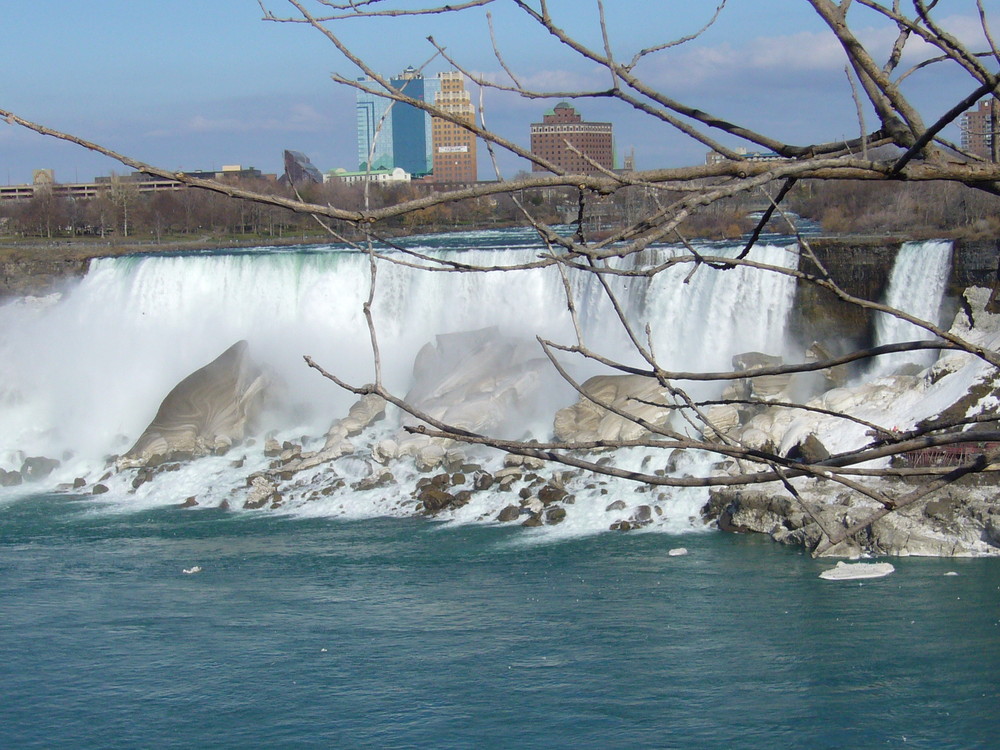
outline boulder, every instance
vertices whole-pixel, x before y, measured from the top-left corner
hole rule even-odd
[[[353,489],[361,491],[389,486],[397,482],[392,472],[383,467],[380,467],[363,479],[352,485]]]
[[[764,375],[746,379],[747,386],[751,395],[757,398],[765,400],[773,398],[786,389],[791,379],[791,375]],[[748,352],[736,355],[732,359],[733,368],[737,371],[750,371],[760,368],[768,368],[780,366],[784,363],[781,357],[758,352]]]
[[[281,498],[274,483],[266,477],[261,475],[257,475],[250,478],[250,488],[243,507],[246,509],[258,509],[263,508],[269,501],[273,504],[280,504]]]
[[[538,515],[542,513],[545,507],[543,503],[537,497],[528,497],[521,503],[522,507],[532,514],[534,515]]]
[[[392,439],[383,439],[377,443],[372,449],[371,453],[374,460],[379,463],[385,465],[391,460],[395,459],[399,454],[399,447],[397,442]]]
[[[347,416],[332,425],[328,433],[342,432],[348,437],[355,436],[361,433],[364,428],[385,417],[386,400],[375,394],[366,394],[350,407]]]
[[[705,429],[704,434],[707,439],[716,439],[721,435],[727,435],[735,431],[740,423],[740,413],[736,406],[731,404],[717,404],[711,406],[706,413],[708,424]]]
[[[0,487],[19,486],[23,481],[23,475],[18,471],[9,471],[0,469]]]
[[[731,360],[734,371],[747,371],[762,368],[767,368],[779,366],[783,363],[782,357],[759,352],[751,351],[734,355]]]
[[[516,520],[520,516],[521,510],[516,506],[512,505],[508,505],[501,510],[496,519],[498,522],[505,523]]]
[[[414,457],[416,468],[420,471],[430,471],[439,467],[444,462],[445,456],[445,447],[438,442],[434,442],[421,448]]]
[[[825,369],[820,371],[826,382],[827,388],[840,387],[844,385],[848,382],[850,375],[849,365],[844,364]],[[810,363],[827,361],[833,359],[832,353],[820,343],[814,341],[808,348],[805,353],[805,362]]]
[[[548,484],[540,489],[537,494],[540,501],[547,506],[553,503],[561,501],[566,497],[568,493],[564,489]]]
[[[429,485],[420,491],[418,495],[418,500],[423,503],[424,511],[429,514],[433,514],[445,509],[451,505],[455,499],[455,496],[433,485]]]
[[[636,508],[631,520],[634,524],[643,525],[650,523],[652,519],[652,508],[648,505],[641,505]]]
[[[814,433],[810,433],[790,452],[787,457],[807,463],[816,463],[824,460],[830,457],[830,454],[820,439]]]
[[[524,418],[532,416],[537,406],[542,382],[550,373],[547,359],[540,356],[536,342],[506,336],[494,327],[477,330],[438,335],[433,344],[429,343],[422,348],[414,360],[413,384],[405,400],[421,411],[447,424],[476,432],[503,435],[522,428]],[[411,418],[407,423],[416,424]]]
[[[567,515],[567,511],[561,507],[550,507],[545,512],[545,522],[551,525],[559,524],[564,521]]]
[[[116,462],[119,470],[145,465],[154,456],[170,457],[179,454],[206,456],[245,438],[249,426],[261,410],[268,381],[262,370],[249,359],[247,342],[239,341],[211,362],[180,381],[165,397],[152,421],[133,446]]]
[[[40,457],[29,457],[24,460],[21,467],[20,472],[21,477],[26,481],[37,481],[48,477],[54,470],[60,466],[60,461],[51,458],[39,456]]]

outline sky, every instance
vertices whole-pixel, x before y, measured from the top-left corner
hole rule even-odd
[[[258,0],[87,0],[3,0],[0,10],[0,107],[27,119],[85,138],[161,168],[187,170],[215,169],[234,164],[279,173],[284,148],[305,152],[320,170],[356,166],[355,92],[332,81],[331,73],[354,79],[361,73],[321,33],[304,25],[265,21]],[[855,137],[859,126],[841,49],[804,0],[729,0],[717,22],[698,39],[646,58],[635,71],[669,96],[798,144]],[[385,76],[425,63],[435,53],[426,38],[430,34],[468,69],[498,81],[508,81],[493,52],[485,10],[479,8],[453,17],[429,16],[406,19],[348,19],[333,26],[359,57]],[[525,84],[545,91],[608,87],[608,75],[558,45],[503,0],[491,4],[496,37],[505,62]],[[616,56],[629,59],[637,50],[694,33],[712,17],[718,0],[605,0],[609,37]],[[30,183],[34,169],[53,169],[59,182],[84,181],[129,169],[74,145],[58,142],[0,122],[0,184]],[[589,98],[575,103],[585,120],[613,122],[618,159],[632,151],[639,169],[704,163],[706,148],[619,103]],[[482,92],[487,124],[520,146],[528,147],[530,127],[556,100],[526,100],[489,90]],[[906,89],[930,121],[974,88],[966,77],[939,66],[910,77]],[[553,15],[560,26],[599,50],[603,45],[594,0],[550,0]],[[960,38],[971,41],[982,38],[973,0],[948,0],[938,18]],[[859,34],[885,58],[895,33],[856,3],[851,13]],[[528,167],[522,159],[504,155],[498,161],[505,177]],[[987,15],[1000,35],[1000,0],[986,0]],[[265,0],[275,15],[295,14],[287,0]],[[452,67],[439,57],[425,68],[430,75]],[[481,149],[480,179],[492,177],[485,149]],[[429,4],[402,0],[404,8]],[[958,141],[954,125],[944,135]]]

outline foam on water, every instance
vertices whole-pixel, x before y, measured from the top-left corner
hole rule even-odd
[[[280,440],[302,441],[306,450],[317,450],[328,427],[355,400],[302,363],[306,354],[349,382],[366,383],[373,378],[373,359],[363,309],[371,279],[368,256],[328,245],[301,248],[97,259],[83,280],[46,304],[9,304],[0,308],[0,468],[17,469],[25,456],[51,456],[64,462],[46,482],[103,481],[109,491],[94,500],[105,513],[176,504],[193,495],[202,507],[213,507],[243,491],[248,474],[267,468],[260,439],[234,449],[228,456],[196,460],[133,489],[134,471],[105,477],[105,456],[125,451],[148,424],[168,390],[240,339],[248,340],[252,358],[270,368],[283,383],[289,404],[261,426]],[[386,384],[402,395],[409,388],[414,355],[437,335],[493,327],[507,335],[575,343],[574,326],[565,301],[563,282],[557,269],[484,273],[425,272],[380,262],[373,309]],[[656,355],[665,369],[728,368],[732,354],[749,350],[782,353],[784,324],[795,289],[791,278],[744,268],[722,271],[703,266],[684,284],[690,265],[666,271],[654,279],[610,279],[638,333],[649,323]],[[282,488],[285,515],[357,518],[413,514],[412,488],[419,475],[412,466],[392,465],[396,484],[369,490],[350,489],[370,472],[369,446],[395,429],[393,416],[356,440],[356,453],[335,463],[345,488],[325,496],[315,491],[331,482],[323,469],[297,475],[294,487]],[[656,490],[621,481],[580,476],[564,478],[575,503],[565,523],[532,533],[558,536],[591,533],[647,504],[652,510],[652,527],[672,531],[699,526],[698,511],[706,498],[703,490]],[[513,265],[535,261],[542,249],[525,232],[493,231],[409,239],[420,251],[482,266]],[[569,275],[586,342],[606,355],[635,360],[611,305],[591,274]],[[467,506],[440,516],[447,523],[489,522],[516,494],[479,492]],[[576,399],[566,386],[549,394],[550,412],[525,421],[528,436],[549,439],[553,412]],[[616,464],[652,472],[666,460],[654,450],[634,451],[616,455]],[[795,265],[795,254],[784,247],[758,247],[750,258],[768,265]],[[490,471],[501,468],[502,457],[495,452],[472,452],[468,457]],[[27,486],[0,491],[7,498],[28,494]],[[574,374],[583,379],[595,369],[578,363]],[[652,251],[660,260],[682,250],[664,248]],[[625,510],[607,511],[616,500],[624,500]],[[733,247],[712,254],[735,254]],[[566,467],[549,467],[546,476]]]

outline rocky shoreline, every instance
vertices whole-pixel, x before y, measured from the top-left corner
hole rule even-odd
[[[201,457],[237,455],[230,468],[245,471],[243,486],[234,488],[218,507],[251,511],[274,510],[365,492],[396,513],[446,520],[458,518],[528,527],[559,526],[581,513],[602,518],[608,530],[633,531],[650,527],[675,510],[679,491],[644,483],[629,483],[528,456],[508,454],[486,460],[461,443],[403,429],[413,418],[389,417],[386,401],[372,394],[361,398],[319,438],[282,442],[255,438],[250,425],[269,399],[269,374],[254,365],[242,341],[180,382],[164,400],[145,433],[96,481],[80,478],[60,490],[102,495],[114,487],[133,494]],[[492,330],[440,336],[417,355],[408,402],[432,417],[476,432],[502,432],[523,418],[523,407],[538,409],[533,399],[546,370],[531,349]],[[884,515],[858,534],[830,549],[826,556],[1000,556],[1000,489],[992,473],[969,476],[917,503]],[[778,482],[712,488],[691,511],[690,519],[725,532],[767,534],[774,542],[813,549],[832,530],[848,528],[882,509],[877,502],[834,482],[801,476],[792,480],[797,498]],[[741,412],[728,404],[710,409],[708,440],[728,438],[784,455],[822,460],[823,454],[866,436],[845,434],[842,423],[780,405],[795,384],[787,375],[732,382],[730,396],[749,388],[758,404]],[[859,414],[873,408],[888,416],[889,400],[942,405],[959,414],[994,405],[1000,398],[1000,380],[971,355],[950,352],[921,375],[891,375],[873,381],[822,388],[810,404],[836,401],[845,412]],[[663,395],[650,378],[597,375],[583,384],[584,393],[614,405],[615,414],[582,397],[553,415],[553,435],[565,442],[632,440],[649,435],[625,413],[651,424],[665,424],[671,412],[658,407]],[[972,341],[993,345],[1000,339],[1000,317],[983,310],[991,291],[973,288],[953,330]],[[668,455],[647,446],[631,457],[638,471],[681,474],[692,467],[688,453]],[[18,472],[4,472],[2,484],[42,480],[59,462],[32,456]],[[868,488],[898,497],[928,480],[925,476],[863,479]],[[572,451],[572,456],[599,464],[627,464],[626,452],[599,450]],[[726,477],[766,470],[717,459],[709,475]],[[764,363],[762,354],[750,353],[735,358],[734,364],[747,370]],[[181,506],[198,507],[204,500],[193,494]],[[911,404],[909,415],[916,420],[922,413]],[[344,468],[344,460],[354,467],[353,477]]]
[[[879,556],[936,556],[947,557],[1000,555],[1000,486],[992,474],[966,478],[936,493],[927,501],[896,510],[873,523],[854,537],[839,544],[826,555],[838,557]],[[704,515],[725,532],[765,534],[778,543],[814,549],[823,537],[821,528],[830,530],[846,528],[881,509],[875,501],[808,480],[797,487],[802,503],[792,498],[779,483],[738,490],[713,490]],[[912,490],[917,482],[879,480],[868,485],[890,496]]]

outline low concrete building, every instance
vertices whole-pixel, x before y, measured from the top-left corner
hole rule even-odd
[[[349,184],[371,182],[379,184],[400,183],[410,183],[411,175],[400,167],[396,167],[392,169],[382,169],[366,171],[357,171],[351,172],[341,168],[329,171],[324,176],[324,182],[340,181]]]

